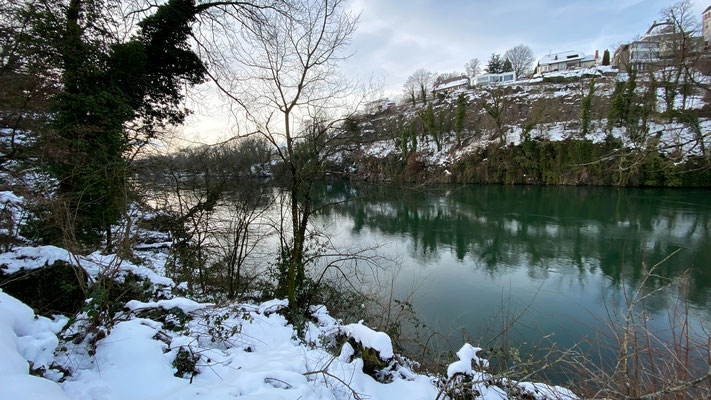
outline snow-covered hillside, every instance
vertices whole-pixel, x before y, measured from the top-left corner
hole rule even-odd
[[[599,144],[613,137],[626,149],[650,149],[652,145],[663,155],[673,155],[675,164],[687,157],[703,155],[708,149],[708,139],[703,139],[711,130],[711,122],[707,91],[697,88],[683,96],[677,95],[673,102],[677,110],[686,110],[696,116],[684,122],[664,115],[665,107],[664,89],[657,88],[656,110],[644,119],[646,140],[639,140],[640,133],[630,133],[622,123],[608,124],[608,112],[613,94],[618,83],[629,82],[631,76],[610,67],[591,68],[554,73],[488,87],[477,87],[430,99],[427,104],[419,101],[414,105],[409,102],[374,115],[369,115],[361,120],[363,143],[360,153],[350,159],[352,165],[343,165],[345,171],[355,172],[359,176],[372,175],[363,168],[371,169],[381,160],[418,161],[428,173],[433,174],[440,180],[457,164],[490,146],[497,147],[521,144],[526,138],[549,142],[584,139]],[[581,118],[581,101],[589,90],[595,76],[587,133],[583,133]],[[457,98],[461,95],[467,99],[466,114],[462,121],[463,130],[457,135],[454,122],[457,106]],[[434,125],[440,140],[439,147],[434,136],[426,128],[422,118],[429,108],[433,109],[436,121]],[[647,74],[636,77],[635,93],[638,99],[644,98],[651,79]],[[499,122],[494,119],[487,107],[498,107],[495,111],[500,113]],[[701,75],[698,79],[707,83],[711,78]],[[342,157],[333,162],[341,163]],[[403,151],[403,143],[408,147]]]

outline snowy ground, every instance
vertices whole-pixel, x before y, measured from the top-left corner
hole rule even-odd
[[[154,298],[148,301],[131,300],[106,326],[92,326],[86,311],[70,319],[64,316],[44,317],[35,315],[30,307],[0,290],[0,399],[87,399],[265,399],[435,399],[444,384],[453,385],[468,376],[480,399],[507,399],[507,391],[487,383],[491,378],[486,371],[487,361],[478,357],[479,349],[467,344],[457,354],[459,360],[449,366],[446,377],[417,374],[410,368],[413,364],[394,353],[390,337],[360,324],[344,325],[329,315],[325,306],[312,306],[312,316],[302,340],[279,312],[288,303],[282,299],[258,304],[236,302],[217,305],[199,302],[174,295],[176,284],[161,274],[166,250],[138,244],[145,262],[139,265],[108,255],[73,256],[63,249],[51,246],[19,247],[0,255],[0,263],[5,273],[40,268],[59,260],[82,265],[94,280],[108,268],[118,268],[118,281],[130,273],[150,281]],[[566,389],[538,384],[508,381],[508,385],[537,399],[571,399],[576,397]],[[363,371],[364,362],[352,345],[372,349],[386,367],[372,376]],[[23,200],[8,191],[2,194],[2,201],[18,204]],[[194,372],[180,374],[177,369],[186,362],[194,362]]]

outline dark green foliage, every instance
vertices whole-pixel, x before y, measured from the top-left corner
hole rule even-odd
[[[344,123],[344,128],[348,135],[352,140],[356,144],[360,147],[362,143],[362,134],[361,129],[359,123],[356,119],[351,118],[347,118]]]
[[[611,98],[610,106],[608,112],[608,130],[610,130],[615,126],[625,126],[634,129],[638,121],[637,116],[637,109],[635,92],[636,86],[636,73],[631,70],[628,82],[617,82],[616,86]]]
[[[150,308],[141,310],[136,313],[136,317],[141,318],[145,318],[162,323],[164,329],[176,332],[182,331],[186,329],[186,323],[190,321],[193,318],[187,314],[181,309],[178,307],[174,307],[168,310],[158,307],[156,308]]]
[[[591,117],[590,115],[593,96],[596,90],[595,85],[595,78],[593,77],[590,82],[587,93],[583,97],[581,104],[581,116],[582,134],[584,138],[588,134],[590,126],[590,121]]]
[[[504,91],[499,88],[495,88],[487,91],[482,98],[481,106],[489,117],[492,119],[496,128],[492,139],[499,138],[502,142],[505,138],[505,128],[503,118],[509,105],[509,102],[504,95]]]
[[[408,124],[408,128],[410,139],[410,151],[412,152],[416,152],[418,143],[417,140],[417,132],[416,127],[414,121],[412,121]]]
[[[80,272],[77,272],[76,267],[62,261],[58,261],[51,265],[31,270],[23,270],[7,275],[0,272],[0,288],[5,292],[20,300],[34,309],[37,314],[48,316],[56,314],[74,315],[83,307],[86,297],[79,283],[78,276],[84,276],[83,285],[87,284],[86,276]]]
[[[488,73],[500,73],[504,72],[503,67],[504,69],[504,61],[502,60],[500,55],[496,53],[492,53],[492,54],[487,64],[486,71]]]
[[[511,72],[514,70],[511,61],[507,58],[503,63],[502,65],[501,72]]]
[[[131,273],[125,273],[121,278],[123,280],[102,279],[92,286],[88,295],[89,299],[83,306],[81,310],[85,312],[94,326],[110,326],[116,314],[122,311],[126,303],[131,300],[148,301],[152,299],[155,295],[156,289],[150,280]]]
[[[491,145],[472,154],[469,158],[461,160],[451,167],[452,181],[462,183],[477,183],[569,185],[642,186],[665,187],[683,186],[690,187],[711,187],[711,165],[705,157],[692,157],[682,164],[678,164],[668,157],[656,151],[644,150],[644,153],[627,159],[610,158],[605,160],[603,156],[618,151],[621,147],[621,142],[614,139],[601,143],[594,143],[589,140],[542,141],[533,139],[524,141],[518,146],[502,146]]]
[[[199,354],[195,354],[189,347],[180,347],[172,364],[176,371],[173,375],[180,378],[185,378],[189,376],[191,381],[199,372],[197,368],[197,364],[200,359]]]
[[[423,136],[431,135],[435,141],[438,149],[439,150],[441,146],[439,139],[439,131],[436,122],[436,118],[432,104],[430,103],[425,110],[421,111],[418,115],[423,127]]]
[[[461,143],[461,134],[464,129],[464,124],[466,116],[466,108],[467,104],[466,97],[462,94],[460,94],[457,99],[456,106],[455,127],[456,139],[459,146]]]
[[[427,104],[427,93],[426,88],[422,83],[420,86],[420,94],[423,104]]]
[[[603,66],[609,66],[610,64],[610,54],[609,50],[606,49],[603,54],[602,63]]]
[[[50,173],[58,180],[58,195],[64,203],[64,209],[56,211],[61,216],[59,224],[80,242],[95,243],[103,232],[117,221],[128,200],[126,179],[128,166],[125,156],[131,148],[142,145],[166,125],[182,123],[186,113],[180,106],[183,84],[192,85],[202,82],[205,68],[186,42],[195,16],[194,0],[172,0],[157,8],[156,12],[139,23],[139,31],[132,40],[107,46],[86,34],[93,21],[104,17],[98,4],[70,0],[64,16],[55,15],[53,28],[61,34],[44,36],[48,30],[43,24],[48,18],[37,18],[36,31],[60,57],[62,91],[54,98],[54,120],[43,136],[43,144]],[[139,127],[130,132],[126,130],[126,122],[135,121]]]
[[[648,133],[649,127],[649,118],[656,112],[657,100],[657,82],[654,74],[649,74],[650,81],[646,91],[641,101],[642,102],[640,111],[641,125],[641,130],[644,134]]]
[[[400,123],[398,127],[398,129],[400,133],[400,142],[401,152],[403,159],[405,159],[409,153],[408,150],[408,146],[409,132],[407,126],[401,123]]]

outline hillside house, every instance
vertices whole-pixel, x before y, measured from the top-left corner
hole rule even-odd
[[[514,71],[499,73],[497,74],[493,73],[489,73],[478,75],[475,79],[475,85],[479,86],[486,85],[501,83],[505,83],[512,82],[516,80],[516,75]]]
[[[536,74],[541,74],[585,68],[589,68],[597,66],[599,53],[596,51],[595,55],[585,55],[583,52],[569,51],[549,54],[541,58],[538,62],[535,71]]]
[[[460,76],[453,78],[447,79],[434,86],[433,90],[433,94],[436,96],[441,94],[446,95],[450,94],[458,90],[464,90],[468,88],[470,84],[469,78],[465,76]]]
[[[627,69],[632,68],[638,71],[646,71],[656,65],[660,64],[662,57],[662,50],[663,42],[673,34],[674,30],[673,25],[668,21],[659,22],[655,21],[641,38],[630,43],[620,45],[613,54],[612,65],[621,69]]]
[[[612,65],[621,69],[627,69],[632,68],[641,72],[669,65],[673,62],[675,48],[678,44],[677,32],[673,23],[669,21],[664,21],[660,22],[654,21],[645,34],[638,40],[619,46],[617,50],[613,53]],[[697,53],[702,50],[704,38],[699,37],[689,37],[688,43],[692,53]],[[711,6],[708,10],[711,15]]]
[[[382,98],[384,99],[380,99],[366,103],[365,108],[366,113],[370,114],[374,114],[388,110],[396,104],[395,102],[387,98]]]

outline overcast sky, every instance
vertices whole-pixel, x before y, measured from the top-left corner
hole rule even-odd
[[[385,78],[385,95],[399,95],[404,81],[415,69],[424,68],[435,73],[464,71],[464,64],[472,58],[478,58],[485,64],[492,52],[502,53],[519,43],[531,46],[537,59],[549,52],[573,50],[591,54],[598,50],[602,53],[606,48],[613,52],[616,45],[644,33],[655,19],[659,19],[660,10],[675,2],[668,0],[503,0],[496,1],[468,0],[352,0],[350,9],[361,13],[360,23],[353,39],[354,54],[345,67],[347,73],[362,77],[372,74]],[[699,21],[703,10],[711,1],[697,1],[695,6]]]
[[[671,0],[501,0],[497,1],[469,0],[351,0],[349,6],[352,11],[360,14],[360,22],[351,47],[354,54],[343,66],[347,74],[364,82],[372,77],[383,82],[383,95],[394,99],[401,94],[404,81],[415,69],[424,68],[435,73],[464,71],[464,63],[473,58],[478,58],[485,64],[492,52],[502,53],[519,43],[531,46],[537,59],[550,52],[573,50],[590,54],[608,49],[613,52],[617,45],[642,35],[654,20],[660,19],[660,10],[676,2]],[[209,112],[199,111],[184,133],[198,142],[212,142],[232,136],[227,117],[215,107],[209,107]],[[701,20],[701,12],[710,5],[711,1],[695,1],[696,17]],[[212,100],[203,99],[202,104],[214,104]]]

